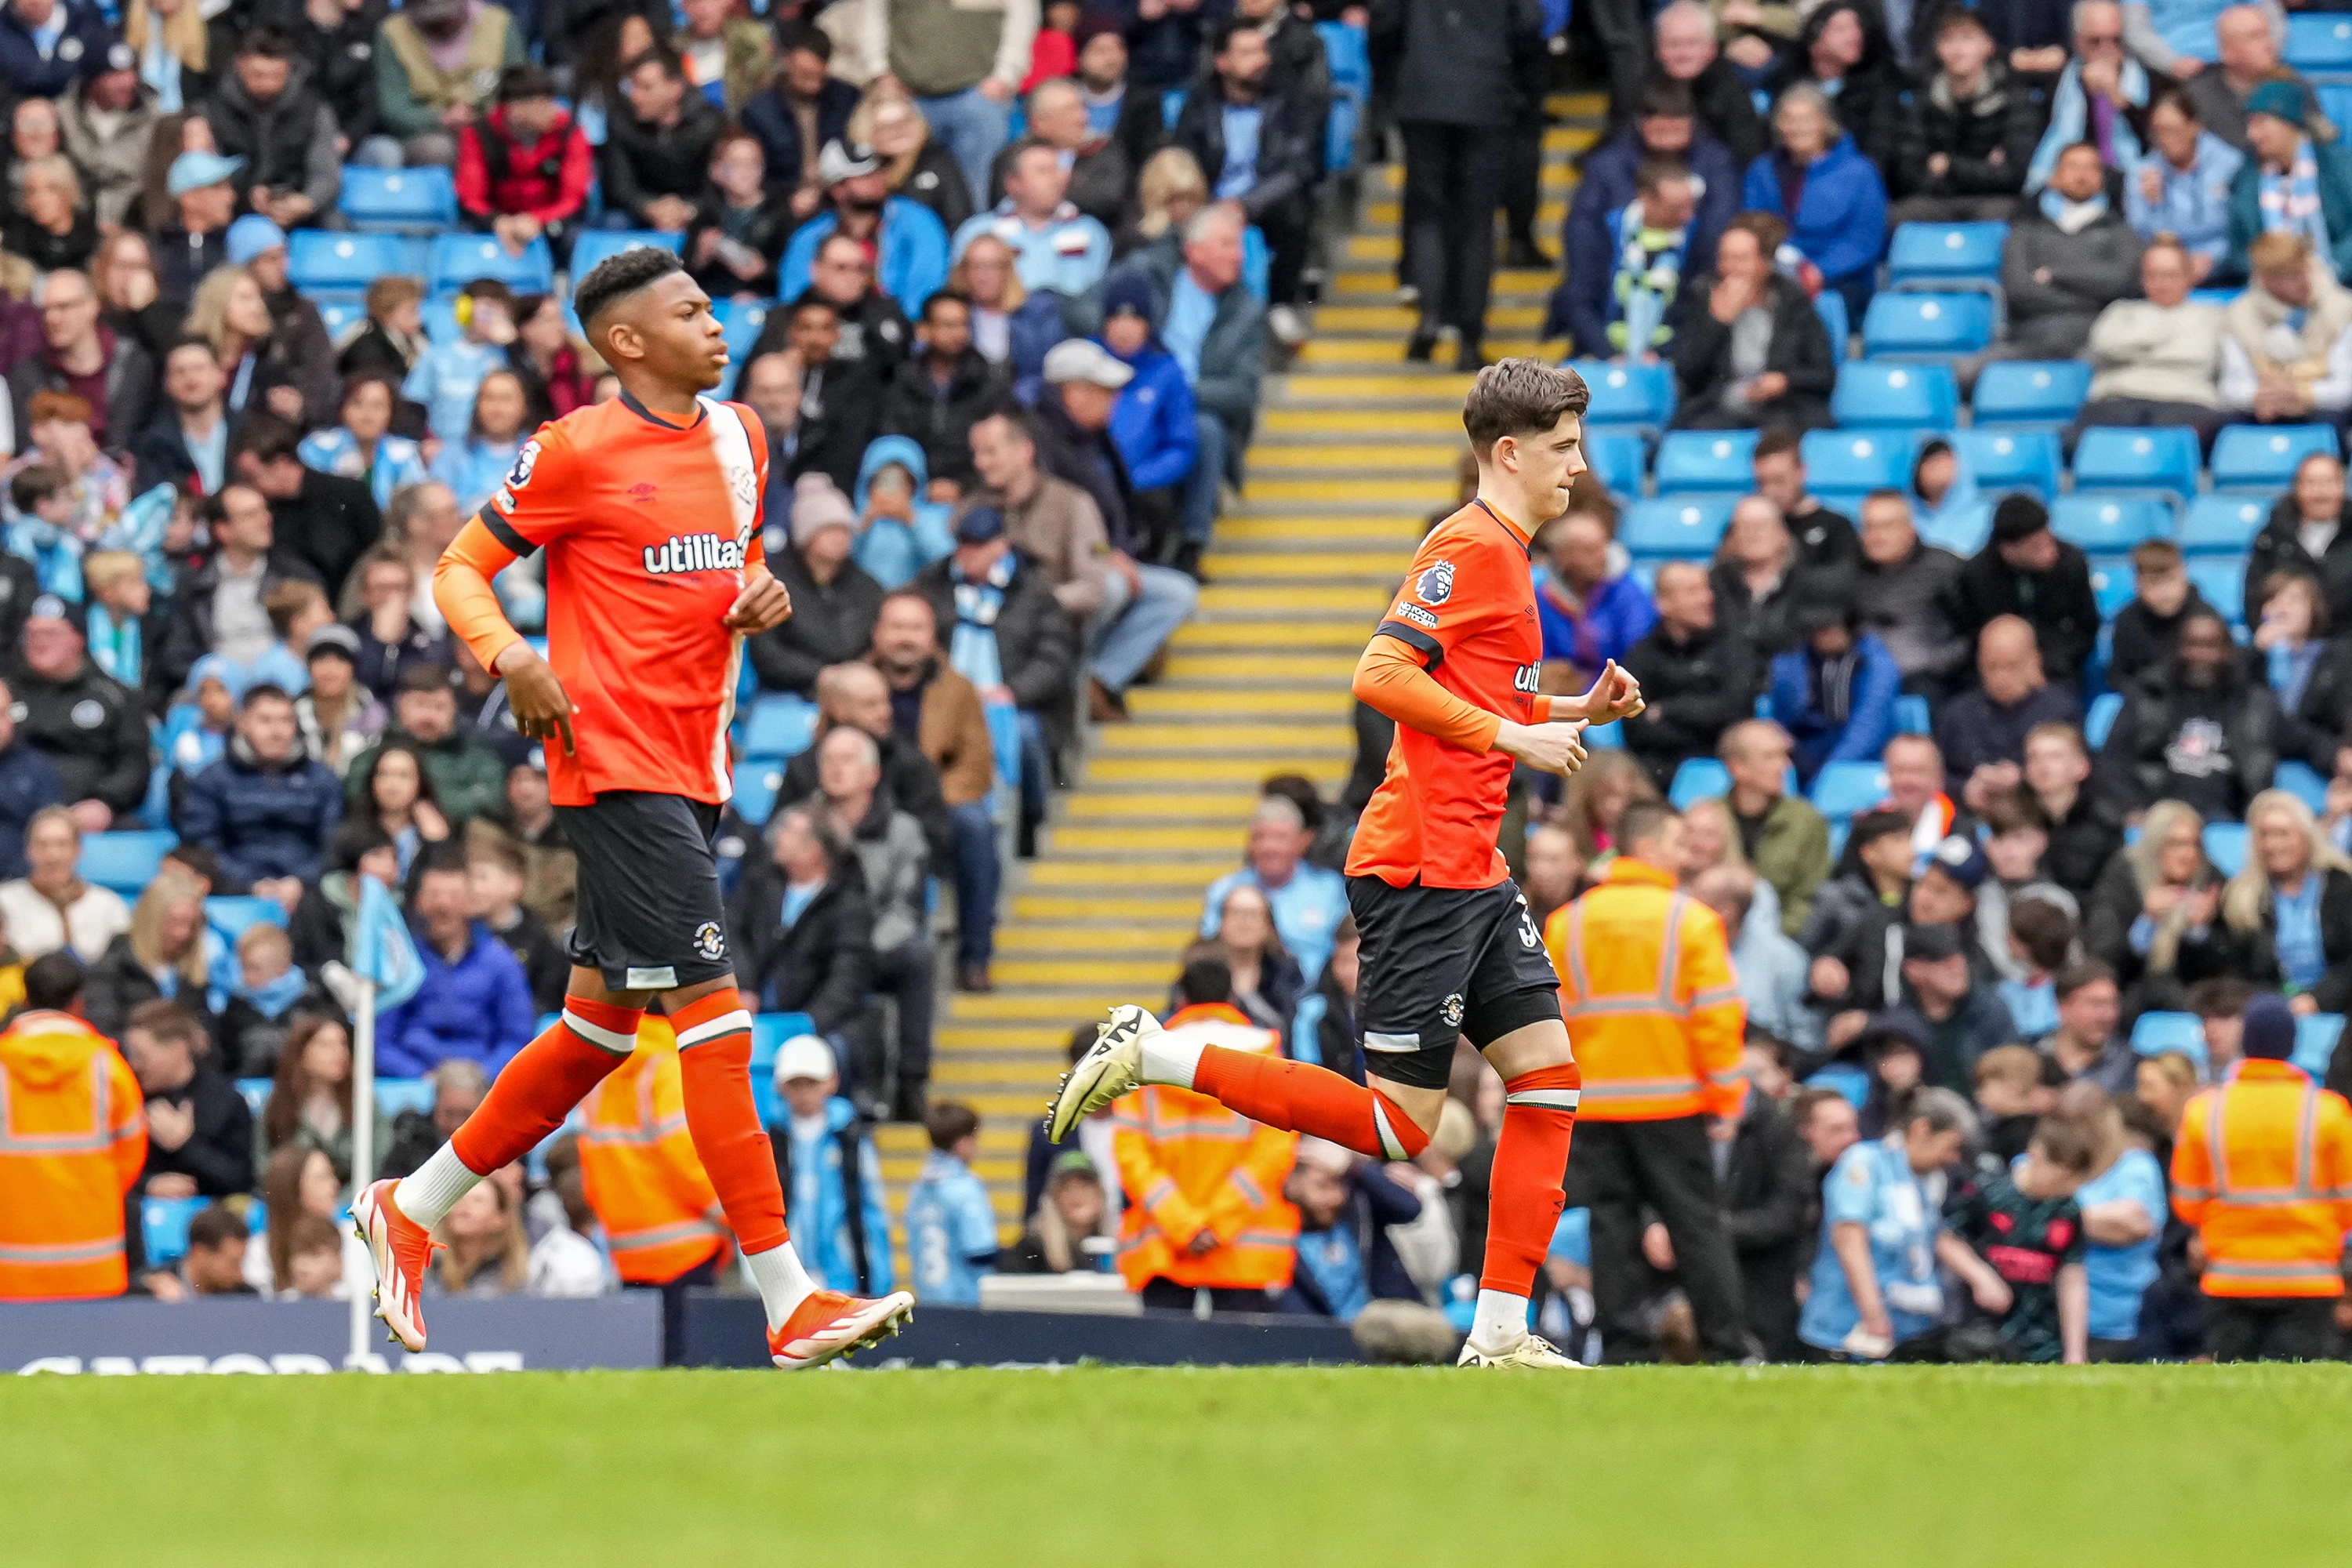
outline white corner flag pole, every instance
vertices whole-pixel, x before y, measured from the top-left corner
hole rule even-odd
[[[376,981],[364,973],[360,977],[353,1030],[352,1161],[352,1190],[356,1194],[374,1178],[376,1152],[373,1148],[375,1089]],[[370,1363],[369,1331],[372,1279],[349,1279],[350,1301],[347,1370],[364,1370]]]

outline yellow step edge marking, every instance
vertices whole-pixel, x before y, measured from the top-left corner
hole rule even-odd
[[[1109,757],[1094,759],[1088,765],[1089,776],[1121,782],[1187,779],[1206,783],[1258,783],[1276,773],[1296,771],[1328,791],[1344,783],[1349,770],[1349,758],[1326,755],[1311,757],[1160,758]]]

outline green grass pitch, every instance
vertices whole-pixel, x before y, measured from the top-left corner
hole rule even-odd
[[[2342,1564],[2352,1552],[2352,1368],[1649,1370],[1551,1375],[1358,1369],[584,1373],[476,1376],[11,1378],[0,1383],[0,1507],[10,1564],[672,1564],[676,1563],[1319,1565],[1749,1564],[1990,1565]]]

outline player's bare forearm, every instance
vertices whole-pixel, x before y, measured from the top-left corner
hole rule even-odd
[[[762,564],[755,563],[745,569],[744,585],[723,622],[732,633],[749,637],[782,625],[793,613],[789,592]]]

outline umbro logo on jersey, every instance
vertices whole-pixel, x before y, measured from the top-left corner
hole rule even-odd
[[[744,564],[744,548],[739,542],[711,532],[674,536],[658,545],[646,547],[642,553],[647,573],[657,575],[709,571],[740,571]]]
[[[640,482],[630,487],[627,493],[633,500],[641,503],[652,501],[656,494],[656,488],[651,482]]]

